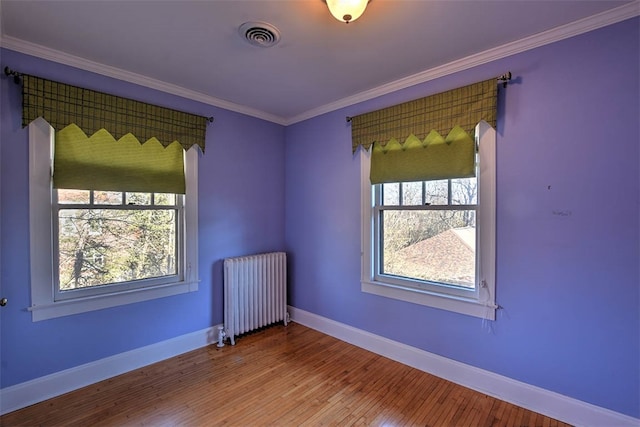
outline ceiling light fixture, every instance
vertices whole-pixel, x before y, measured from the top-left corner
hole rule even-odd
[[[369,0],[326,0],[326,3],[332,15],[339,21],[347,23],[354,21],[360,17],[364,12],[368,4]]]

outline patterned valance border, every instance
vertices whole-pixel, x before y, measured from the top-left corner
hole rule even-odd
[[[212,119],[134,100],[24,74],[19,74],[23,81],[23,109],[22,126],[25,127],[38,117],[44,118],[57,132],[74,123],[89,137],[101,129],[106,129],[116,140],[131,132],[141,143],[155,137],[165,148],[175,141],[179,142],[185,150],[197,144],[204,153],[206,126]]]
[[[393,139],[403,143],[411,134],[422,141],[433,129],[441,135],[447,135],[454,127],[459,126],[471,136],[478,122],[484,120],[495,128],[496,124],[497,94],[496,78],[484,81],[375,111],[356,116],[351,118],[352,135],[352,149],[354,154],[359,145],[368,150],[374,142],[384,144]]]

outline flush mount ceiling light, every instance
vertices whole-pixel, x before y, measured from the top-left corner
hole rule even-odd
[[[326,3],[332,15],[339,21],[347,23],[354,21],[360,17],[364,12],[368,4],[369,0],[326,0]]]

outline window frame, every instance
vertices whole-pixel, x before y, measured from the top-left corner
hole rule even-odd
[[[52,189],[52,214],[53,238],[57,237],[58,245],[53,239],[53,267],[58,266],[58,274],[54,275],[54,297],[55,301],[74,299],[102,294],[117,292],[172,283],[182,280],[184,243],[183,228],[179,225],[183,223],[183,207],[184,195],[176,194],[174,205],[157,205],[150,203],[154,198],[153,193],[148,193],[151,199],[149,205],[129,205],[126,194],[131,192],[112,192],[121,194],[121,204],[96,204],[94,198],[94,191],[89,190],[89,203],[60,203],[57,189]],[[67,290],[60,290],[60,276],[59,272],[60,254],[59,246],[60,232],[59,222],[60,218],[60,212],[66,210],[78,210],[76,209],[116,210],[135,211],[150,210],[170,210],[176,212],[173,220],[176,231],[175,242],[176,272],[166,275],[112,283]]]
[[[380,246],[376,236],[376,211],[373,187],[369,181],[370,161],[370,153],[360,148],[361,190],[361,291],[367,293],[495,321],[495,293],[496,187],[496,131],[487,123],[483,121],[476,126],[475,133],[479,153],[478,192],[478,206],[476,212],[476,286],[472,292],[445,286],[432,285],[421,287],[411,286],[412,279],[402,279],[376,274],[376,248]]]
[[[198,291],[198,224],[197,220],[198,204],[198,150],[189,150],[185,152],[185,172],[186,192],[182,208],[182,269],[173,282],[129,289],[125,286],[110,292],[84,296],[70,299],[57,300],[54,279],[58,267],[54,265],[54,226],[54,202],[51,174],[53,162],[55,130],[43,119],[39,117],[29,125],[29,199],[30,251],[30,271],[31,305],[27,308],[32,314],[32,321],[38,321],[175,295]]]
[[[373,247],[373,280],[377,282],[385,282],[399,286],[458,296],[478,299],[478,285],[472,289],[450,284],[433,282],[416,278],[400,276],[382,272],[382,266],[384,262],[383,234],[384,224],[382,217],[384,211],[398,211],[402,212],[413,211],[427,212],[448,211],[473,211],[477,218],[478,204],[451,204],[451,179],[448,179],[448,204],[420,205],[405,205],[399,200],[398,205],[387,205],[383,204],[384,192],[381,187],[384,184],[372,185],[373,208],[373,238],[375,243]],[[476,256],[473,264],[477,264],[478,258]],[[404,195],[399,191],[399,199]],[[423,198],[425,187],[422,186]],[[477,252],[477,244],[475,254]]]

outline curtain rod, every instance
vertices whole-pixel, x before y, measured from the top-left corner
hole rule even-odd
[[[496,80],[498,84],[502,83],[504,89],[512,78],[512,73],[509,71],[496,78]],[[346,116],[346,122],[351,122],[353,117],[349,116]]]
[[[13,80],[15,84],[19,84],[21,83],[20,79],[23,75],[23,73],[18,72],[9,68],[8,66],[5,66],[4,70],[4,74],[8,77],[13,75]],[[211,123],[214,121],[214,117],[210,116],[211,117],[206,117],[207,121],[207,122]]]

